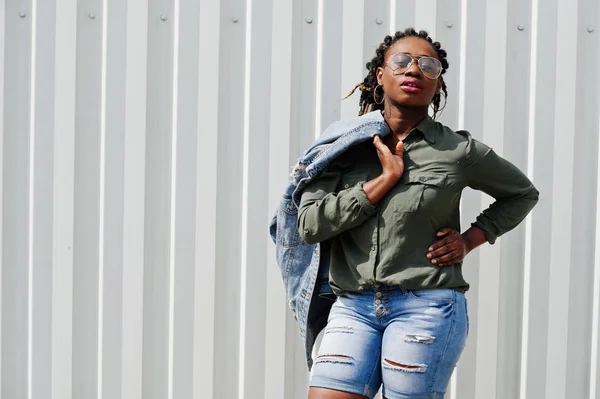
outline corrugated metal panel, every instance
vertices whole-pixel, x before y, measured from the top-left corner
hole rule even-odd
[[[54,207],[52,215],[53,238],[52,277],[48,282],[52,287],[52,325],[51,330],[52,368],[48,371],[52,377],[52,389],[45,392],[51,392],[53,398],[62,397],[72,397],[73,367],[73,271],[74,263],[73,250],[74,228],[74,168],[76,92],[76,2],[72,0],[56,1],[56,34],[55,38],[56,54],[55,60],[54,143],[53,148],[46,150],[54,152],[53,201]]]
[[[147,2],[143,0],[128,0],[126,13],[127,27],[125,40],[127,51],[125,57],[125,121],[123,179],[123,245],[122,278],[121,374],[120,398],[138,398],[142,396],[143,330],[144,256],[145,202],[146,134],[148,106],[146,102],[147,94],[147,73],[149,11]]]
[[[302,1],[244,0],[26,0],[0,3],[0,97],[1,155],[0,394],[2,398],[306,398],[308,376],[294,318],[287,309],[282,284],[266,229],[295,159],[330,122],[356,115],[358,94],[342,100],[364,76],[364,66],[386,33],[412,25],[429,31],[449,53],[448,104],[440,119],[449,126],[466,129],[531,175],[543,196],[528,221],[492,246],[485,246],[468,257],[464,269],[472,288],[468,295],[471,325],[469,340],[449,388],[449,398],[600,398],[598,348],[600,316],[599,116],[600,6],[596,0],[501,1],[453,0]],[[468,225],[491,198],[468,190],[462,199],[463,225]]]
[[[2,215],[2,266],[2,397],[25,397],[28,391],[29,369],[29,313],[30,296],[29,292],[31,243],[30,245],[31,227],[30,223],[33,204],[29,201],[32,187],[31,152],[32,129],[30,114],[36,110],[31,109],[32,95],[32,19],[20,16],[23,9],[30,10],[30,4],[17,4],[13,2],[5,5],[4,40],[4,101]]]

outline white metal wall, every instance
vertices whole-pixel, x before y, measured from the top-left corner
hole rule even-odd
[[[468,294],[471,325],[469,341],[450,386],[449,398],[569,398],[600,398],[598,357],[600,301],[599,129],[600,117],[600,5],[597,0],[293,0],[1,0],[0,5],[0,191],[0,261],[0,393],[2,399],[21,399],[304,398],[307,390],[307,373],[295,323],[288,310],[266,227],[294,161],[328,123],[357,114],[357,96],[340,101],[364,75],[364,65],[387,32],[411,26],[428,30],[447,49],[451,66],[446,77],[450,98],[441,120],[454,128],[465,128],[526,171],[541,191],[541,201],[527,222],[492,246],[486,246],[467,257],[465,270],[473,289]],[[463,201],[464,224],[470,223],[490,199],[469,191]]]

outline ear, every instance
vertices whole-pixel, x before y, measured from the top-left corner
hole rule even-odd
[[[379,85],[383,85],[382,79],[384,70],[382,67],[378,67],[376,71],[377,82]]]

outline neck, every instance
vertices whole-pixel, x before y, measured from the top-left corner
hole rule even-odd
[[[425,118],[428,116],[428,108],[405,108],[387,107],[383,112],[384,119],[390,128],[392,133],[399,138],[403,138]]]

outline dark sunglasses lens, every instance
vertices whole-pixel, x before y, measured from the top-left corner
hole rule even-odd
[[[423,57],[419,59],[418,64],[420,68],[425,75],[430,78],[436,78],[440,75],[442,67],[440,61],[434,58],[430,57]]]

